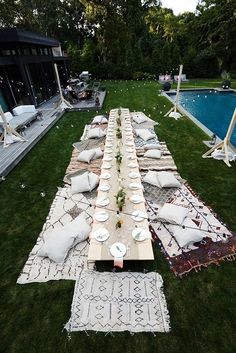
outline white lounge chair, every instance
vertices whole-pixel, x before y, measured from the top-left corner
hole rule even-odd
[[[181,83],[188,82],[190,81],[186,78],[186,74],[182,74],[181,77]],[[174,75],[174,82],[178,82],[179,79],[179,75]]]
[[[173,81],[171,77],[172,76],[167,74],[165,75],[159,75],[159,79],[158,82],[163,84],[167,82],[173,83]]]

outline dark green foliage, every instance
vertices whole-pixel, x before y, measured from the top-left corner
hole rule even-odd
[[[58,187],[63,185],[62,180],[72,152],[72,143],[78,141],[84,126],[95,115],[92,113],[68,113],[58,122],[59,130],[55,126],[22,161],[0,186],[0,220],[1,224],[0,259],[1,278],[0,287],[0,352],[5,353],[66,353],[98,353],[102,352],[149,353],[159,352],[164,353],[232,353],[236,351],[235,324],[236,311],[235,262],[225,262],[219,267],[213,265],[197,273],[193,273],[182,279],[175,278],[159,248],[155,247],[155,261],[145,262],[130,262],[127,266],[134,271],[156,271],[162,275],[164,280],[164,289],[170,313],[172,332],[153,335],[148,333],[131,335],[127,332],[106,336],[102,333],[89,332],[89,337],[84,332],[71,334],[71,341],[62,329],[69,318],[74,286],[74,281],[54,281],[43,283],[24,285],[17,285],[16,280],[41,230]],[[160,139],[166,141],[181,174],[190,184],[199,195],[232,229],[236,232],[236,164],[229,169],[223,162],[200,158],[207,148],[202,142],[207,136],[185,117],[177,121],[162,116],[170,107],[170,103],[164,98],[158,95],[161,86],[154,82],[147,81],[141,82],[107,81],[103,83],[108,92],[102,113],[108,112],[112,107],[127,107],[131,110],[143,111],[159,122],[156,131]],[[222,82],[213,79],[187,82],[184,87],[216,87]],[[99,263],[99,270],[111,270],[111,263]],[[23,181],[26,185],[25,190],[18,187]],[[47,194],[44,198],[39,197],[42,190]],[[231,85],[236,88],[234,81]]]
[[[174,15],[171,9],[162,8],[159,1],[123,0],[100,1],[96,0],[54,0],[50,1],[42,0],[9,0],[1,0],[0,5],[0,26],[17,26],[28,30],[32,30],[59,39],[62,43],[62,48],[68,51],[71,59],[71,73],[76,76],[83,70],[89,70],[94,78],[123,79],[140,79],[139,73],[145,73],[156,75],[168,73],[177,74],[179,64],[184,63],[184,71],[188,77],[214,77],[224,70],[231,71],[236,71],[236,23],[235,0],[215,0],[199,1],[197,13],[185,13],[178,16]]]

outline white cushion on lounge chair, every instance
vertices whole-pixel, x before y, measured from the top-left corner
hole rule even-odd
[[[156,149],[162,150],[162,146],[159,144],[147,144],[143,146],[145,150],[149,150]]]
[[[8,122],[13,118],[13,114],[12,116],[11,112],[5,112],[4,114],[7,121]],[[3,120],[1,116],[0,117],[0,123],[3,123]]]
[[[80,242],[85,240],[88,236],[91,229],[87,222],[82,214],[75,219],[59,229],[55,229],[51,232],[47,234],[45,242],[40,250],[39,250],[37,255],[41,257],[48,257],[52,260],[57,263],[63,263],[69,251],[72,247]]]
[[[147,129],[136,129],[135,131],[137,136],[141,138],[145,141],[148,141],[150,139],[156,138],[156,134],[151,132]]]
[[[91,171],[88,175],[89,183],[90,187],[90,191],[92,191],[99,183],[99,179],[98,175],[92,172]]]
[[[134,121],[138,124],[140,124],[149,120],[147,118],[145,115],[135,114],[137,115],[133,115],[133,121]]]
[[[143,179],[143,183],[144,182],[148,183],[154,186],[156,186],[160,188],[160,184],[157,176],[157,172],[153,171],[148,171],[148,172]]]
[[[180,183],[176,178],[173,173],[169,172],[161,171],[163,172],[157,172],[157,175],[161,188],[176,187],[181,187],[181,185]]]
[[[23,105],[16,107],[12,110],[14,115],[17,115],[15,116],[25,113],[36,113],[37,111],[34,105]]]
[[[89,150],[85,150],[80,153],[77,158],[78,161],[83,162],[90,163],[91,160],[94,159],[95,155],[96,155],[96,151],[93,149]]]
[[[169,223],[177,224],[181,225],[186,217],[189,211],[189,209],[184,207],[168,203],[165,203],[159,211],[157,217],[158,220]]]
[[[226,159],[226,156],[225,151],[217,149],[215,150],[211,153],[211,155],[212,157],[217,160],[222,160]],[[230,150],[228,153],[228,157],[229,161],[233,161],[236,160],[236,154],[233,154]]]
[[[162,152],[159,150],[147,150],[144,155],[144,157],[156,159],[160,159],[161,157]]]
[[[108,123],[108,122],[107,118],[102,115],[97,115],[99,116],[95,116],[93,119],[92,124],[101,124]]]
[[[90,191],[90,187],[88,174],[90,173],[86,172],[82,174],[74,177],[71,177],[71,189],[72,195],[75,194],[79,193],[84,192]]]
[[[89,139],[96,138],[100,138],[105,136],[106,134],[106,132],[100,128],[91,128],[93,129],[89,129],[87,134],[87,138]]]
[[[182,226],[176,225],[170,225],[169,228],[173,233],[173,235],[178,243],[180,247],[185,247],[197,242],[201,241],[203,239],[203,235],[200,229],[196,229],[197,227],[195,223],[190,219],[192,218],[187,217],[184,221],[182,225]],[[187,228],[183,228],[184,225]]]

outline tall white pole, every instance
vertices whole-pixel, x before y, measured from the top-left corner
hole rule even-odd
[[[182,63],[180,66],[178,79],[177,90],[175,104],[174,112],[176,113],[177,109],[177,107],[179,99],[179,94],[181,82],[183,67]]]
[[[73,108],[73,107],[63,96],[59,75],[57,67],[57,65],[55,62],[54,65],[56,76],[58,86],[59,90],[61,103],[60,106],[62,109],[69,108]]]
[[[54,65],[56,76],[58,86],[61,99],[63,102],[64,98],[62,92],[60,81],[59,75],[57,67],[57,65],[55,62]]]

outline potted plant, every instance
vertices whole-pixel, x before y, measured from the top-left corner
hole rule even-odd
[[[221,74],[221,76],[223,80],[222,85],[221,85],[223,89],[227,89],[231,87],[230,73],[225,71],[225,69]]]
[[[119,115],[116,119],[116,122],[119,127],[121,126],[121,118]]]
[[[123,138],[122,137],[122,133],[120,128],[118,127],[116,130],[116,137],[119,139]]]
[[[123,224],[123,220],[119,218],[116,223],[116,229],[121,228],[122,224]]]
[[[120,187],[118,192],[116,196],[116,204],[120,212],[121,210],[122,212],[123,207],[125,204],[126,193],[124,189],[124,187]]]
[[[120,167],[122,160],[122,155],[120,151],[121,150],[119,150],[116,155],[115,158],[116,158],[117,168],[118,172],[120,172]]]

